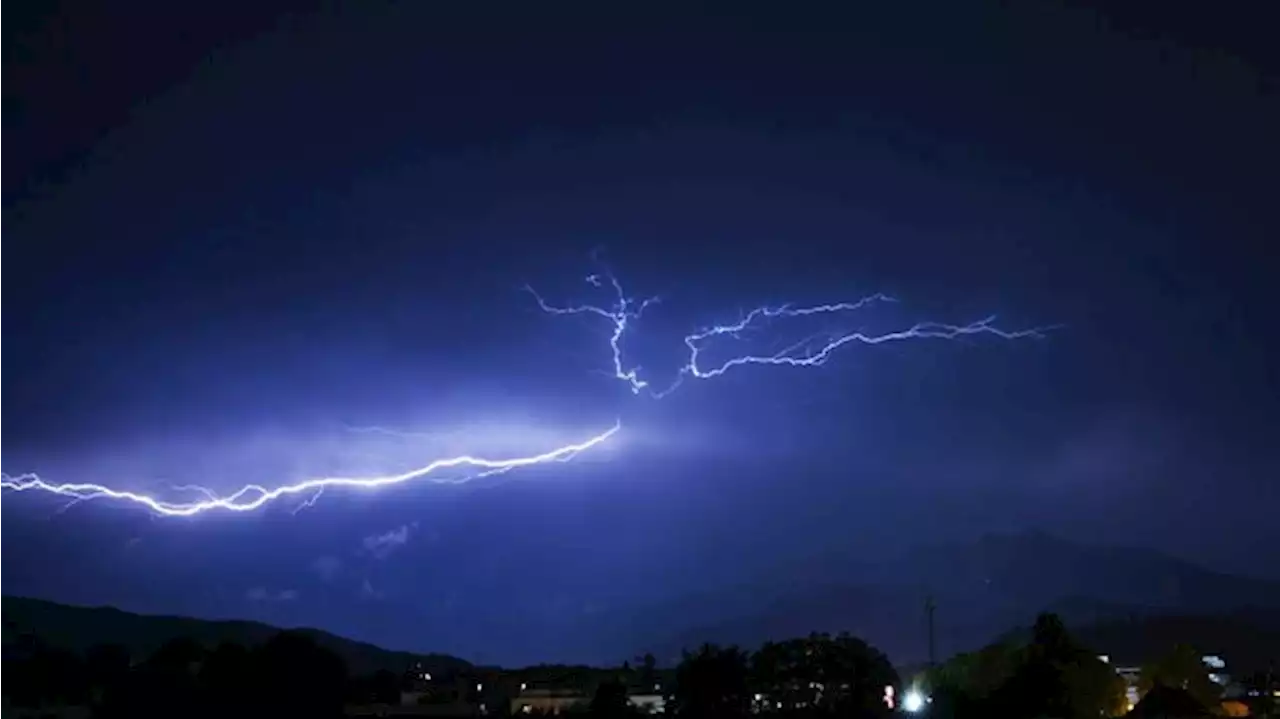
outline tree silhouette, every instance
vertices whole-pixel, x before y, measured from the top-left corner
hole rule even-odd
[[[376,703],[389,704],[397,704],[400,700],[402,678],[393,672],[384,669],[376,672],[370,679],[369,686],[370,700]]]
[[[89,683],[96,688],[109,686],[119,683],[129,673],[131,657],[126,647],[119,644],[101,644],[90,647],[85,656],[84,669]]]
[[[165,643],[150,656],[133,668],[115,685],[104,691],[101,701],[95,711],[97,716],[107,718],[147,719],[170,716],[180,707],[185,711],[191,711],[200,706],[204,697],[199,678],[205,654],[199,644],[190,639],[180,638]]]
[[[232,643],[223,643],[209,653],[203,662],[199,676],[202,698],[202,707],[209,716],[231,716],[257,704],[258,688],[252,653],[243,646]]]
[[[1155,687],[1160,686],[1184,690],[1200,704],[1206,707],[1217,707],[1221,698],[1221,687],[1209,679],[1208,670],[1199,653],[1192,646],[1180,644],[1155,661],[1143,666],[1139,681],[1139,691],[1145,695]]]
[[[227,642],[208,652],[189,639],[177,639],[165,644],[143,662],[118,676],[95,707],[95,716],[102,719],[168,717],[178,714],[215,719],[226,717],[273,717],[284,716],[335,717],[341,715],[347,686],[345,665],[338,656],[320,647],[306,635],[282,631],[254,650]]]
[[[0,658],[0,684],[6,697],[16,706],[31,707],[83,704],[88,701],[90,690],[82,661],[73,653],[48,646],[32,633],[26,631],[10,618],[0,616],[0,628],[10,640]]]
[[[91,647],[86,653],[84,663],[85,680],[90,690],[90,702],[97,707],[108,705],[115,699],[115,695],[129,682],[131,667],[131,658],[128,651],[122,644],[102,644]]]
[[[1177,717],[1181,719],[1191,719],[1197,717],[1211,717],[1215,714],[1183,689],[1156,683],[1143,697],[1130,714],[1134,717],[1149,717],[1156,718]]]
[[[641,659],[640,674],[640,683],[647,688],[653,686],[658,680],[658,675],[656,667],[656,657],[651,653],[645,653]]]
[[[34,637],[17,637],[6,647],[3,670],[5,702],[21,708],[44,708],[55,714],[59,707],[86,706],[95,719],[147,719],[180,715],[200,718],[305,716],[334,718],[342,714],[347,685],[345,664],[339,656],[319,646],[305,634],[282,631],[254,650],[226,642],[210,652],[189,637],[170,640],[142,661],[132,665],[127,649],[118,645],[96,645],[87,650],[83,659],[72,653],[48,646]],[[391,673],[391,682],[379,684],[393,702],[399,699],[399,680]]]
[[[198,671],[200,663],[204,656],[204,650],[195,640],[185,637],[170,640],[159,647],[144,663],[150,669],[175,676],[180,675],[194,676]]]
[[[974,652],[959,654],[943,664],[932,669],[926,673],[925,680],[936,702],[940,693],[950,696],[962,696],[976,700],[985,699],[1012,676],[1022,658],[1021,647],[1010,641],[998,641]]]
[[[628,698],[627,688],[624,683],[615,679],[611,679],[602,682],[598,685],[589,707],[589,714],[600,719],[610,719],[630,716],[636,713]]]
[[[87,681],[83,662],[75,654],[49,646],[34,636],[26,635],[17,638],[12,654],[7,650],[3,665],[6,697],[16,706],[30,708],[86,704],[90,697],[90,687]]]
[[[672,693],[670,705],[674,713],[697,717],[740,717],[749,713],[751,697],[748,686],[747,656],[736,647],[721,647],[705,643],[696,653],[685,652],[676,672],[676,683]]]
[[[766,644],[752,656],[752,677],[758,691],[767,695],[774,706],[789,710],[804,708],[874,715],[891,711],[883,699],[885,686],[898,686],[898,678],[887,657],[861,640],[844,633],[833,638],[829,635],[815,633],[806,638]]]
[[[1045,613],[1038,617],[1033,629],[1031,642],[1023,649],[1014,671],[1007,681],[993,692],[985,703],[988,712],[1001,716],[1043,716],[1087,719],[1118,713],[1123,710],[1123,683],[1108,666],[1093,653],[1075,642],[1057,615]]]
[[[319,646],[307,635],[297,632],[281,632],[270,639],[256,651],[254,665],[258,675],[259,701],[263,708],[278,715],[292,715],[313,717],[338,716],[342,715],[347,675],[346,667],[341,657]]]

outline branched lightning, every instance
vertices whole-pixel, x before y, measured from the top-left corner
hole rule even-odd
[[[616,302],[607,308],[591,305],[561,307],[549,305],[530,285],[524,288],[534,297],[543,311],[554,315],[591,314],[607,319],[613,327],[609,342],[612,352],[613,376],[627,383],[635,394],[648,387],[648,382],[639,378],[640,366],[625,370],[620,343],[632,321],[640,319],[645,309],[659,301],[657,296],[638,301],[626,296],[620,283],[611,273],[606,278],[615,292]],[[604,285],[600,275],[594,274],[586,278],[587,282],[598,289]]]
[[[1014,331],[1004,330],[995,325],[996,316],[990,316],[969,324],[957,325],[930,321],[917,323],[905,329],[875,334],[856,330],[836,334],[815,347],[813,337],[772,354],[735,356],[715,366],[705,367],[700,364],[701,353],[712,338],[724,335],[735,336],[757,320],[806,316],[854,311],[876,302],[895,302],[892,298],[878,293],[858,301],[798,308],[789,307],[759,308],[748,313],[737,323],[715,326],[687,336],[683,340],[688,350],[688,361],[680,369],[676,380],[670,388],[654,396],[662,397],[677,389],[684,378],[709,379],[719,376],[736,367],[747,365],[781,365],[795,367],[819,366],[827,362],[838,349],[852,343],[871,345],[914,339],[936,339],[953,340],[963,336],[990,335],[1007,340],[1042,337],[1053,327],[1040,327]]]
[[[439,484],[457,484],[537,464],[567,461],[609,439],[621,429],[620,421],[609,429],[578,443],[566,445],[540,454],[504,459],[490,459],[466,455],[437,460],[402,473],[380,476],[314,478],[269,489],[260,485],[247,485],[226,496],[220,496],[208,488],[188,485],[173,488],[194,492],[204,497],[197,501],[171,501],[140,492],[114,489],[105,485],[90,483],[51,484],[36,474],[10,475],[0,473],[0,488],[13,491],[38,491],[70,498],[72,503],[93,499],[111,499],[143,506],[160,515],[173,516],[191,516],[215,510],[247,512],[259,509],[268,503],[286,496],[301,496],[305,498],[293,511],[310,506],[329,488],[374,489],[423,479]],[[448,469],[470,469],[474,472],[462,477],[444,478],[430,476]]]
[[[682,339],[688,351],[686,363],[678,369],[675,380],[667,389],[659,392],[649,391],[654,398],[663,398],[679,388],[686,378],[709,379],[717,377],[736,367],[755,365],[810,367],[825,364],[839,348],[852,344],[875,345],[911,339],[935,339],[954,340],[965,336],[988,335],[1007,340],[1041,337],[1054,326],[1011,331],[996,327],[994,315],[962,326],[931,321],[919,322],[905,329],[875,334],[859,330],[840,332],[824,338],[811,337],[771,354],[735,356],[715,366],[704,366],[701,361],[703,352],[715,338],[725,336],[736,338],[755,324],[769,320],[846,313],[861,310],[875,303],[891,303],[896,301],[883,294],[875,294],[856,301],[801,307],[786,305],[774,307],[759,307],[746,313],[736,323],[712,326],[686,336]],[[592,313],[611,320],[614,330],[610,341],[615,367],[615,377],[627,383],[635,394],[651,385],[639,376],[639,367],[624,371],[620,342],[631,320],[639,318],[641,311],[657,298],[639,303],[627,297],[618,280],[610,274],[608,279],[617,294],[617,302],[608,309],[590,305],[551,307],[533,290],[529,289],[545,312],[556,314]],[[587,278],[596,287],[602,286],[598,274]]]

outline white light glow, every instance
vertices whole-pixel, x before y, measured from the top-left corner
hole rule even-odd
[[[909,690],[906,694],[903,700],[903,709],[910,713],[917,713],[923,709],[926,701],[923,695],[918,690]]]

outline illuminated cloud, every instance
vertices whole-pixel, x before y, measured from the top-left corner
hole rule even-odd
[[[381,600],[386,594],[374,588],[369,579],[365,578],[361,584],[359,592],[359,597],[363,599],[374,600]]]
[[[401,526],[381,534],[365,537],[362,543],[366,552],[379,559],[384,559],[401,546],[407,543],[412,530],[416,530],[419,524],[415,521]]]
[[[337,557],[327,555],[319,557],[312,561],[311,568],[323,581],[328,582],[334,581],[342,570],[342,561]]]
[[[249,601],[256,602],[287,602],[299,599],[299,592],[295,590],[284,590],[274,591],[261,587],[255,587],[250,589],[246,593],[246,597]]]

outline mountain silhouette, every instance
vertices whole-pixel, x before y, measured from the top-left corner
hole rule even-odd
[[[749,583],[702,593],[650,608],[637,625],[658,627],[658,616],[682,617],[687,625],[666,636],[635,637],[638,644],[662,656],[677,656],[680,649],[707,641],[755,646],[767,640],[806,634],[811,631],[851,631],[886,651],[898,663],[927,660],[928,642],[924,606],[927,596],[935,599],[935,643],[939,657],[976,648],[1030,621],[1040,611],[1055,611],[1072,627],[1134,627],[1158,617],[1200,617],[1206,626],[1230,616],[1249,626],[1266,626],[1280,614],[1280,583],[1220,573],[1152,550],[1076,544],[1039,532],[987,536],[966,545],[936,545],[910,550],[888,562],[850,560],[836,556],[776,567],[773,574]],[[1108,631],[1098,631],[1093,638],[1110,641]],[[1135,648],[1143,643],[1124,639]]]
[[[186,617],[141,615],[109,607],[79,607],[30,598],[3,596],[3,643],[7,648],[21,635],[31,635],[54,647],[80,652],[99,644],[117,644],[126,647],[135,658],[148,656],[165,643],[176,638],[190,638],[209,648],[228,642],[249,646],[260,644],[283,629],[256,622],[244,621],[213,621]],[[341,637],[316,629],[303,628],[294,630],[308,635],[321,646],[341,656],[353,674],[369,674],[382,669],[400,672],[420,662],[425,670],[440,672],[469,668],[470,664],[455,657],[439,654],[418,654],[391,650]]]
[[[510,635],[530,662],[556,660],[570,649],[597,664],[616,664],[650,650],[666,665],[678,659],[681,649],[711,642],[754,647],[768,640],[847,630],[880,648],[898,665],[914,664],[929,658],[924,599],[934,597],[937,658],[979,647],[1028,625],[1040,611],[1056,611],[1091,647],[1120,661],[1137,662],[1182,641],[1225,656],[1234,667],[1264,665],[1280,642],[1280,583],[1220,573],[1152,550],[1077,544],[1034,532],[986,536],[973,543],[925,546],[869,558],[830,553],[779,564],[753,579],[641,605],[604,606],[597,612],[564,611],[551,622],[534,622],[518,615],[480,618],[511,625]],[[121,643],[144,655],[177,636],[190,636],[209,646],[222,641],[257,644],[280,629],[263,623],[139,615],[115,609],[70,606],[36,599],[3,597],[4,642],[27,632],[55,645],[80,651],[95,643]],[[314,629],[304,629],[320,643],[342,655],[354,671],[399,670],[416,660],[442,669],[468,665],[454,656],[391,651]],[[387,626],[378,636],[394,637],[404,622],[428,619],[413,613],[414,606],[384,601],[373,615]],[[443,650],[493,664],[459,633],[441,629],[435,646],[413,647],[423,653]]]

